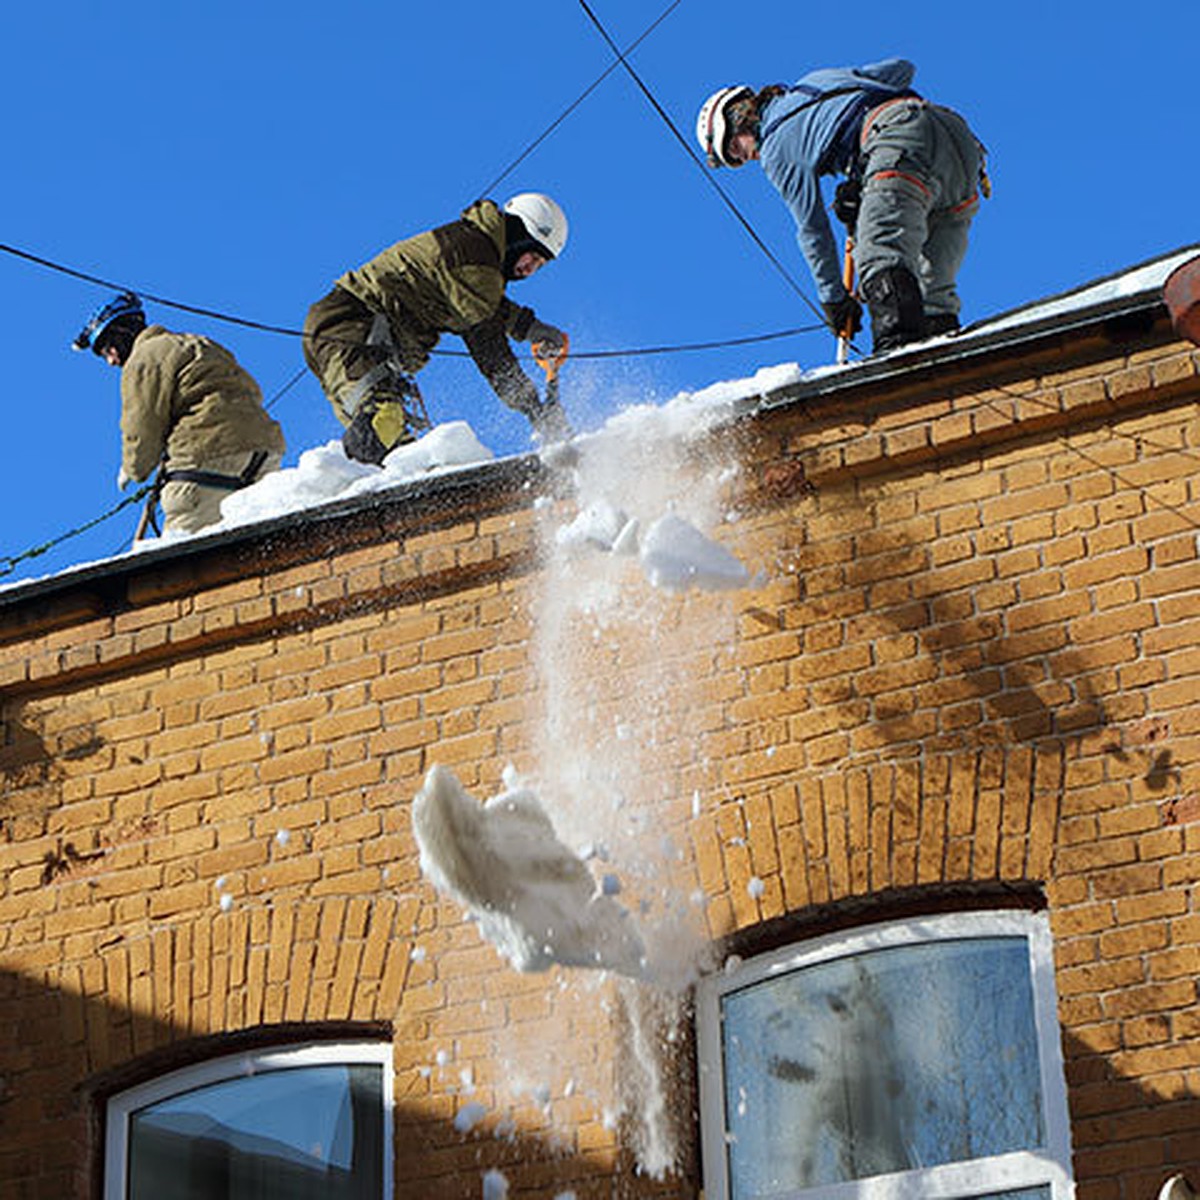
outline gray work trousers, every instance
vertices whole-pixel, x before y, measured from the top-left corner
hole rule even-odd
[[[969,226],[979,207],[979,189],[982,149],[961,115],[913,96],[881,104],[864,118],[861,137],[863,190],[855,236],[855,266],[861,284],[879,271],[896,266],[906,266],[920,282],[926,315],[958,314],[961,305],[955,282],[967,249]]]

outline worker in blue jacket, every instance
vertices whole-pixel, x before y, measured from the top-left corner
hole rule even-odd
[[[722,88],[705,101],[697,120],[697,137],[711,167],[738,166],[757,159],[795,217],[798,242],[812,272],[827,320],[838,334],[860,330],[862,307],[845,285],[841,258],[826,213],[819,177],[844,174],[833,207],[852,235],[859,288],[871,315],[874,350],[879,352],[959,327],[960,300],[955,285],[983,184],[983,149],[961,116],[920,97],[911,87],[915,66],[900,58],[861,67],[821,69],[809,73],[792,86],[773,85],[756,92],[743,84]]]

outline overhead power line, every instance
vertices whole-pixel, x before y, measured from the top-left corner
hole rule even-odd
[[[716,192],[754,242],[790,287],[821,321],[823,327],[828,327],[824,315],[762,238],[697,154],[689,142],[614,41],[587,0],[580,0],[581,6],[612,52],[670,131],[687,156],[700,171],[705,180]]]
[[[194,305],[153,294],[143,289],[94,275],[1,242],[0,251],[58,273],[115,291],[129,291],[147,301],[172,309],[259,331],[300,338],[304,336],[303,330],[258,321],[213,309]],[[823,321],[821,326],[807,326],[754,335],[687,344],[634,348],[571,352],[572,359],[599,359],[644,356],[727,348],[774,340],[811,332],[825,327]],[[438,357],[466,358],[470,355],[466,351],[436,350],[431,352]],[[296,383],[294,378],[283,390],[288,390]]]
[[[485,188],[481,190],[480,195],[488,195],[564,122],[600,84],[620,66],[620,61],[615,61],[599,76]],[[629,55],[651,34],[683,0],[674,0],[642,34],[625,49],[624,54]]]

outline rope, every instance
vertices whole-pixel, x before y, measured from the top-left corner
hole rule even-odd
[[[42,555],[68,539],[88,531],[126,508],[139,502],[153,490],[156,484],[152,481],[141,486],[138,490],[121,500],[116,506],[85,524],[69,530],[57,537],[12,556],[0,556],[0,577],[10,574],[20,562]]]
[[[609,47],[688,156],[755,244],[793,291],[821,321],[823,329],[833,329],[822,310],[816,305],[758,233],[711,171],[696,153],[691,145],[612,39],[587,0],[580,0],[581,6]],[[850,347],[859,353],[858,348],[851,342]]]
[[[821,319],[823,327],[827,325],[822,311],[816,306],[757,232],[704,163],[613,40],[591,7],[587,0],[579,0],[582,8],[617,58],[692,162],[701,172],[704,179],[717,193],[755,243],[795,293]]]
[[[129,291],[144,299],[162,306],[261,331],[296,337],[304,337],[303,330],[265,323],[207,308],[196,306],[154,295],[138,288],[105,279],[0,242],[0,251],[59,273],[115,291]],[[574,359],[633,357],[648,355],[741,346],[759,341],[769,341],[826,327],[823,319],[820,327],[809,326],[758,335],[700,343],[614,350],[578,351],[571,353]],[[469,352],[463,351],[434,349],[431,354],[442,357],[469,358]],[[306,372],[302,367],[293,378],[272,400],[272,404],[295,385]],[[358,345],[339,338],[327,338],[333,342]]]

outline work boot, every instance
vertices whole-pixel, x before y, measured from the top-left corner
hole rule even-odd
[[[408,431],[405,410],[399,401],[376,401],[368,398],[360,407],[343,435],[343,447],[348,459],[380,466],[386,456],[396,445],[413,440],[412,434]]]
[[[881,353],[924,338],[927,334],[927,325],[919,283],[911,271],[901,265],[880,270],[862,282],[861,289],[868,306],[872,324],[873,352]]]
[[[926,314],[926,336],[931,337],[955,333],[960,329],[960,322],[957,314],[946,312]]]

